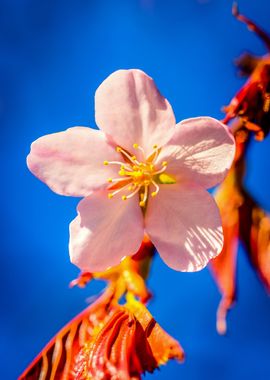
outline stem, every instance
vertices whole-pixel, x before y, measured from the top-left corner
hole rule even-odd
[[[258,26],[251,20],[245,16],[239,13],[239,10],[237,2],[236,1],[233,5],[232,9],[232,13],[236,18],[238,20],[246,24],[249,30],[256,33],[259,38],[263,41],[269,51],[270,51],[270,37],[263,29]]]

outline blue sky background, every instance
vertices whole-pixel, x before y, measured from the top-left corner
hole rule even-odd
[[[232,60],[246,49],[257,54],[265,53],[262,43],[240,23],[231,16],[231,1],[225,0],[118,0],[42,0],[0,0],[0,69],[1,181],[1,234],[0,379],[14,380],[54,334],[86,305],[85,299],[103,289],[104,283],[92,283],[84,290],[67,288],[69,281],[77,276],[78,270],[68,262],[68,224],[75,216],[76,199],[61,197],[53,193],[27,170],[25,161],[31,142],[42,135],[63,130],[74,125],[95,126],[94,119],[93,98],[95,90],[108,75],[119,68],[140,68],[154,78],[160,90],[171,102],[178,120],[189,117],[204,115],[222,118],[221,106],[227,103],[243,82],[236,75]],[[151,379],[188,379],[205,380],[266,379],[270,369],[270,301],[249,265],[244,252],[240,251],[238,264],[239,303],[229,316],[229,334],[225,337],[218,336],[215,330],[215,315],[219,294],[207,269],[195,274],[185,274],[172,271],[157,257],[154,263],[149,285],[156,296],[150,305],[150,310],[162,326],[182,343],[188,356],[184,365],[172,362],[153,375]],[[253,144],[249,157],[251,169],[247,181],[250,191],[266,209],[270,211],[269,186],[269,139],[262,143]],[[270,0],[242,1],[240,5],[242,11],[270,31]]]

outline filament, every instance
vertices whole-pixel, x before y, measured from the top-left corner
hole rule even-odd
[[[162,173],[167,169],[167,165],[165,166],[164,164],[163,168],[158,171],[155,172],[155,176],[157,174],[161,174]]]
[[[152,198],[153,197],[157,195],[159,191],[160,188],[159,187],[155,181],[153,179],[151,183],[155,186],[155,191],[151,193]]]
[[[130,154],[120,147],[118,147],[117,146],[116,151],[123,154],[129,161],[133,163],[133,162],[139,164],[139,163],[134,155],[132,157]]]
[[[117,194],[129,186],[131,184],[128,184],[112,192],[108,193],[108,198],[112,199],[110,198],[112,198]]]
[[[130,199],[132,197],[137,193],[138,193],[139,189],[140,191],[140,186],[136,186],[136,188],[133,192],[126,196],[126,199]]]
[[[144,158],[145,156],[145,151],[141,146],[136,143],[134,143],[133,146],[134,149],[136,149],[140,150],[143,154]]]
[[[102,163],[106,166],[113,164],[114,165],[120,165],[122,170],[122,168],[129,171],[131,170],[131,168],[127,166],[127,165],[122,162],[118,161],[105,161]]]
[[[110,183],[113,183],[123,181],[130,180],[130,177],[120,177],[118,178],[108,178],[108,180],[106,180]]]

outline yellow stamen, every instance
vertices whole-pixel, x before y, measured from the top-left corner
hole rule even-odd
[[[143,196],[141,193],[141,199],[140,206],[142,202],[143,207],[144,206],[146,202],[148,193],[148,186],[145,186],[144,188],[144,192]]]
[[[135,143],[133,145],[134,150],[135,149],[136,149],[140,150],[143,154],[144,155],[145,155],[145,151],[144,150],[139,144]]]
[[[140,162],[135,155],[131,155],[128,151],[118,146],[115,148],[117,152],[121,153],[122,157],[122,161],[104,161],[104,165],[118,165],[119,174],[119,178],[108,178],[107,181],[114,184],[113,187],[108,187],[109,192],[107,197],[110,199],[114,197],[117,193],[125,194],[120,197],[124,201],[129,199],[137,194],[140,207],[146,207],[148,198],[147,196],[156,197],[160,189],[160,184],[170,184],[176,182],[174,177],[164,173],[167,169],[168,163],[165,161],[157,164],[156,162],[161,150],[157,144],[153,145],[153,152],[147,157],[142,147],[135,142],[132,147],[141,151],[142,153]],[[149,192],[153,186],[152,192]]]
[[[155,196],[158,194],[160,188],[159,187],[157,183],[153,180],[152,179],[152,183],[155,187],[155,191],[151,193],[153,194],[151,194],[153,198]]]

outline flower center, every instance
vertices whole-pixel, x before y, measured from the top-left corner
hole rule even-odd
[[[140,162],[135,155],[130,155],[125,149],[118,147],[115,149],[123,156],[124,162],[116,161],[104,161],[104,165],[119,165],[120,169],[118,173],[120,177],[116,178],[109,178],[108,182],[112,184],[109,188],[108,198],[112,199],[117,193],[122,193],[122,200],[128,200],[136,194],[139,194],[139,203],[141,207],[145,207],[149,194],[149,188],[152,184],[154,188],[150,195],[153,197],[157,195],[159,191],[159,187],[158,183],[162,182],[159,178],[166,169],[168,165],[165,161],[158,165],[155,164],[161,150],[157,145],[153,145],[153,151],[147,158],[143,149],[137,144],[133,144],[133,148],[140,150],[144,161]]]

